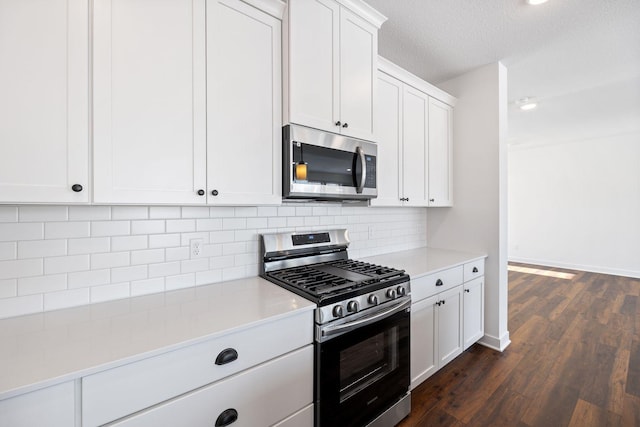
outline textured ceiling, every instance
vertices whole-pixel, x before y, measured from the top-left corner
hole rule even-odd
[[[365,0],[389,18],[379,33],[379,53],[385,57],[435,85],[488,63],[500,61],[508,68],[509,114],[509,143],[544,143],[591,138],[623,133],[640,132],[640,0],[552,0],[540,6],[529,6],[522,0]],[[516,108],[515,101],[526,96],[538,98],[539,106],[534,111],[524,112]]]

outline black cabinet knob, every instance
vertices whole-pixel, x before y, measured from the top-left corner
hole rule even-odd
[[[441,279],[438,279],[436,282],[436,286],[443,286],[443,283]]]
[[[348,123],[345,122],[342,126],[344,128],[348,128]]]
[[[215,363],[217,365],[223,365],[231,362],[238,359],[238,353],[235,349],[231,348],[228,348],[220,352],[216,358]]]
[[[474,273],[478,273],[478,271],[479,271],[477,267],[473,267],[473,268],[472,272]]]
[[[83,186],[79,184],[75,184],[70,188],[75,192],[81,192],[83,190]]]
[[[431,198],[433,199],[429,199],[430,202],[435,202],[435,199]]]
[[[337,126],[341,126],[341,122],[340,121],[336,121],[335,124]]]
[[[215,427],[222,427],[227,426],[235,422],[238,418],[238,411],[232,408],[229,408],[222,412],[217,418],[215,423]]]
[[[470,293],[470,290],[469,289],[465,289],[464,292],[469,293]]]
[[[214,196],[217,196],[219,194],[218,190],[214,190],[210,193]]]
[[[201,189],[197,191],[197,193],[199,196],[203,196],[205,193],[206,192],[202,189]]]

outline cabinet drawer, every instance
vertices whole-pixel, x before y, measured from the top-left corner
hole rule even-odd
[[[34,426],[51,427],[60,427],[73,426],[75,422],[75,390],[74,383],[71,381],[8,399],[0,401],[0,427],[30,427]]]
[[[411,279],[411,286],[412,300],[415,302],[419,301],[424,298],[428,297],[452,288],[463,283],[463,266],[458,266],[426,276],[415,279]]]
[[[309,345],[285,356],[280,357],[199,390],[193,392],[114,424],[119,427],[148,427],[174,426],[207,427],[215,425],[218,418],[224,412],[236,411],[237,420],[231,424],[235,427],[249,427],[270,426],[310,404],[313,398],[313,346]]]
[[[306,407],[282,421],[274,425],[274,427],[314,427],[314,406],[315,405],[311,404]]]
[[[83,426],[101,425],[216,381],[311,343],[313,327],[312,310],[301,313],[237,332],[228,334],[214,339],[92,375],[83,378],[82,396],[83,408],[82,414]],[[237,359],[222,365],[215,364],[217,356],[225,349],[234,349],[237,353]]]
[[[464,282],[480,277],[484,275],[484,259],[480,259],[475,261],[464,264]]]

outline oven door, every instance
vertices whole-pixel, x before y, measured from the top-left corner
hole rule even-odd
[[[287,198],[336,199],[369,199],[377,196],[376,181],[376,161],[377,147],[374,143],[295,125],[288,125],[283,128],[283,148],[284,164],[283,196]]]
[[[364,426],[386,410],[407,394],[410,380],[409,365],[410,333],[410,301],[401,310],[375,322],[361,326],[323,342],[316,342],[316,426]]]

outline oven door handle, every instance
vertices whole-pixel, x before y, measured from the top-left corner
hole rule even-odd
[[[362,327],[391,316],[410,307],[411,303],[411,297],[405,297],[402,301],[387,309],[375,313],[369,316],[366,316],[354,321],[333,326],[328,326],[322,329],[321,330],[321,339],[323,340],[332,336],[345,333],[357,328]]]
[[[366,162],[364,150],[359,146],[356,147],[356,152],[360,160],[362,166],[362,170],[359,182],[357,182],[356,191],[357,194],[361,194],[364,188],[366,179]]]

